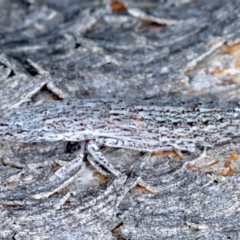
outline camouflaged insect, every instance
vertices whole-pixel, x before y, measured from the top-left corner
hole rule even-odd
[[[202,104],[201,102],[189,101],[176,101],[171,103],[167,100],[156,103],[147,102],[143,105],[133,104],[128,104],[123,101],[115,100],[84,100],[68,99],[70,100],[55,101],[36,106],[14,109],[12,109],[2,112],[0,119],[0,137],[5,140],[16,142],[27,142],[58,141],[60,140],[81,142],[81,149],[77,159],[75,159],[57,172],[57,176],[61,177],[73,168],[77,166],[81,163],[84,154],[85,144],[87,150],[92,156],[95,162],[95,166],[101,166],[107,171],[118,177],[121,173],[108,162],[99,150],[99,146],[104,146],[133,149],[141,151],[151,152],[172,150],[194,152],[196,147],[200,146],[205,147],[212,147],[230,140],[240,135],[240,107],[236,104]]]

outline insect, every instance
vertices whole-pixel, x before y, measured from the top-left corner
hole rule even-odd
[[[12,109],[2,112],[0,119],[0,138],[6,140],[16,142],[30,142],[53,141],[73,141],[80,142],[80,150],[78,157],[62,168],[56,173],[59,177],[63,176],[69,171],[81,163],[84,155],[85,148],[93,158],[95,167],[101,166],[105,171],[117,176],[122,173],[111,165],[103,155],[100,150],[100,146],[105,146],[131,149],[148,152],[173,150],[180,151],[194,152],[197,147],[212,147],[240,136],[240,109],[237,105],[233,106],[210,105],[188,101],[189,102],[180,101],[171,103],[168,101],[163,101],[158,104],[149,102],[145,104],[135,104],[113,99],[103,100],[94,99],[88,100],[67,99],[67,100],[56,101],[45,103],[41,105]]]

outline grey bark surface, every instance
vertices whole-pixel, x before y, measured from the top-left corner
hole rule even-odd
[[[225,99],[239,95],[240,56],[239,52],[240,26],[240,1],[172,0],[148,1],[87,1],[67,0],[63,1],[49,0],[42,1],[30,0],[0,0],[0,109],[34,104],[40,101],[52,101],[68,98],[106,98],[110,97],[139,102],[152,98],[173,97],[185,97],[218,98]],[[131,150],[104,148],[103,153],[111,163],[125,169],[126,175],[119,178],[105,178],[96,172],[85,158],[85,165],[63,180],[51,182],[48,177],[60,166],[74,158],[75,153],[71,144],[64,142],[49,143],[47,142],[26,144],[1,142],[0,183],[0,239],[239,239],[240,235],[239,172],[240,174],[239,140],[228,144],[207,150],[206,155],[201,162],[201,151],[191,154],[184,154],[184,159],[180,160],[174,153],[170,152],[163,155],[153,154],[149,160],[146,155]]]

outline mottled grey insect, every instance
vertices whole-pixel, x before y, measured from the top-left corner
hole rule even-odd
[[[128,104],[122,101],[116,100],[84,100],[68,99],[70,100],[55,101],[36,106],[14,109],[12,109],[2,112],[0,120],[0,137],[5,140],[16,142],[27,142],[58,141],[60,140],[81,142],[81,150],[79,156],[69,164],[58,171],[57,175],[61,177],[81,162],[83,156],[85,145],[87,150],[92,156],[98,165],[102,166],[106,170],[116,176],[120,176],[120,171],[114,168],[105,158],[99,150],[99,146],[106,146],[132,149],[149,152],[172,150],[194,152],[196,147],[200,146],[205,147],[212,147],[218,144],[228,141],[240,135],[240,110],[238,106],[209,106],[201,103],[178,101],[170,103],[166,100],[158,104],[149,102],[143,105]]]

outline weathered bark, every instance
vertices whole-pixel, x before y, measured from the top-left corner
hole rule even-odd
[[[61,1],[47,0],[43,1],[31,0],[0,0],[0,109],[30,104],[40,100],[54,100],[66,98],[102,98],[111,97],[142,101],[149,98],[185,96],[190,97],[201,95],[204,99],[211,94],[223,99],[238,95],[239,74],[240,0],[226,1],[186,0],[172,1],[85,1],[69,0]],[[0,167],[0,239],[236,239],[240,239],[239,188],[240,177],[239,142],[237,141],[207,151],[207,155],[194,160],[201,153],[185,154],[181,161],[175,152],[156,154],[141,167],[144,156],[133,151],[106,148],[105,156],[114,164],[126,170],[126,176],[119,179],[105,178],[96,173],[92,167],[87,164],[67,178],[52,183],[49,178],[59,165],[74,158],[70,144],[62,142],[54,143],[23,144],[2,142],[2,159]]]

